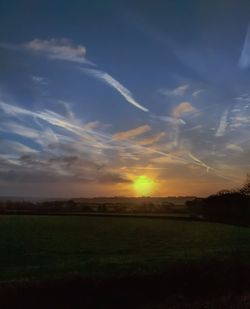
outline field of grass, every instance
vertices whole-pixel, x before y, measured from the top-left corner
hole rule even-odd
[[[248,263],[250,256],[250,229],[246,228],[205,222],[179,221],[162,219],[140,218],[56,216],[37,216],[29,215],[11,216],[5,215],[0,217],[0,282],[36,278],[40,279],[57,278],[74,275],[91,276],[114,276],[146,274],[157,274],[179,266],[191,265],[214,261],[233,264],[235,260]]]

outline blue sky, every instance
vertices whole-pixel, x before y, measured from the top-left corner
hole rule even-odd
[[[156,185],[152,195],[206,195],[221,189],[238,187],[244,180],[250,166],[249,160],[250,94],[249,86],[250,76],[250,4],[246,1],[52,1],[10,1],[0,3],[0,195],[68,196],[134,195],[132,182],[142,174],[152,178]]]

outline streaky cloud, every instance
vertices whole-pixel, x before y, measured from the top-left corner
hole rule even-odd
[[[166,96],[173,97],[182,96],[187,92],[190,87],[188,84],[184,84],[184,85],[177,86],[176,88],[169,90],[171,89],[162,89],[161,88],[160,93]]]
[[[166,135],[166,133],[165,132],[161,132],[153,136],[147,137],[143,139],[141,139],[138,141],[136,142],[140,145],[144,145],[142,146],[147,145],[152,145],[158,142],[159,142],[160,139]]]
[[[130,130],[119,132],[114,134],[112,137],[113,140],[124,140],[136,137],[145,133],[151,130],[151,127],[148,125],[144,125]]]
[[[94,130],[91,126],[84,126],[76,119],[68,119],[56,113],[49,110],[37,111],[32,111],[0,101],[0,107],[4,112],[12,117],[21,118],[25,120],[25,117],[31,117],[34,121],[36,118],[44,121],[53,126],[61,128],[65,130],[69,133],[75,134],[79,139],[77,142],[77,147],[81,147],[80,151],[84,152],[88,151],[89,155],[93,158],[93,156],[101,156],[104,161],[104,150],[125,151],[129,154],[150,155],[157,155],[185,164],[190,164],[190,158],[195,165],[205,168],[207,171],[211,170],[217,176],[225,178],[225,176],[217,170],[209,166],[204,162],[192,154],[189,155],[189,158],[183,154],[179,155],[172,152],[162,151],[161,148],[148,147],[129,140],[115,141],[112,139],[112,135]]]
[[[180,102],[172,111],[172,116],[175,118],[180,118],[186,115],[196,113],[199,111],[190,103],[188,102]]]
[[[106,72],[94,69],[91,69],[83,68],[82,71],[89,75],[101,80],[107,84],[111,87],[115,89],[125,98],[127,102],[133,105],[141,110],[145,112],[146,112],[150,111],[145,107],[143,106],[134,99],[132,93],[119,82]]]
[[[155,119],[157,119],[170,124],[175,125],[185,125],[186,123],[183,119],[179,118],[176,118],[168,116],[160,116],[151,114],[151,117]]]
[[[243,68],[244,69],[248,68],[250,65],[250,25],[248,25],[247,31],[244,42],[240,57],[239,62],[239,67]]]
[[[208,165],[203,161],[196,156],[194,155],[190,152],[188,154],[191,159],[194,160],[195,163],[207,169],[206,170],[208,173],[210,169],[214,170],[216,169],[214,169]]]
[[[20,45],[1,43],[0,47],[11,50],[22,51],[27,51],[31,52],[35,54],[44,56],[50,59],[66,61],[71,62],[88,65],[95,65],[86,58],[86,50],[85,46],[81,45],[74,45],[71,40],[65,38],[59,39],[51,38],[53,39],[43,40],[37,38],[33,40]]]
[[[205,162],[193,154],[194,153],[189,152],[188,154],[190,158],[194,161],[195,164],[205,168],[207,173],[209,173],[209,171],[211,171],[217,176],[221,178],[225,179],[229,181],[237,182],[238,181],[237,177],[234,176],[230,176],[223,173],[219,170],[215,168],[210,166]]]
[[[12,154],[16,154],[23,153],[21,154],[32,153],[37,153],[38,151],[38,150],[27,146],[19,142],[14,141],[2,140],[0,142],[0,149],[1,147],[0,153],[7,153],[11,152]]]
[[[242,152],[240,153],[244,152],[244,149],[240,146],[239,145],[230,143],[231,144],[227,144],[226,147],[227,150],[233,150],[231,151]]]
[[[37,38],[21,45],[9,44],[0,43],[0,47],[5,48],[11,50],[23,51],[27,51],[49,58],[49,59],[60,60],[77,63],[81,65],[87,65],[88,68],[80,67],[81,70],[87,74],[101,80],[114,89],[120,93],[125,99],[129,103],[133,105],[139,109],[145,112],[150,111],[135,100],[131,92],[118,81],[109,74],[103,71],[96,69],[90,69],[89,66],[97,66],[86,58],[86,50],[85,46],[81,45],[74,45],[71,40],[67,39],[57,39],[53,38],[48,40],[42,40]],[[36,82],[41,82],[41,77],[35,77]]]
[[[194,91],[192,94],[193,97],[197,97],[206,90],[204,89],[201,89]]]
[[[228,112],[229,114],[228,110],[225,110],[222,115],[220,119],[220,121],[217,129],[215,135],[217,137],[221,137],[225,135],[223,134],[225,134],[228,123]]]

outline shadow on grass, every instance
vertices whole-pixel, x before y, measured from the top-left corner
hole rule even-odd
[[[16,282],[1,284],[0,289],[0,308],[118,308],[245,308],[243,304],[242,296],[250,287],[250,266],[242,264],[235,257],[235,261],[213,262],[209,262],[191,265],[184,265],[170,269],[164,273],[151,275],[140,275],[117,277],[106,277],[84,278],[79,276],[69,277],[63,279],[51,280],[40,282],[36,281]]]

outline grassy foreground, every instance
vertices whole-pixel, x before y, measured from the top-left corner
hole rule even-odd
[[[96,275],[116,275],[129,272],[134,273],[163,271],[174,264],[197,262],[207,260],[225,260],[229,258],[239,257],[243,260],[248,260],[250,256],[250,229],[213,223],[176,221],[160,219],[140,218],[80,217],[42,216],[0,216],[0,280],[8,280],[29,278],[56,277],[69,274]]]
[[[13,293],[13,287],[19,287],[23,291],[21,295],[29,294],[33,285],[43,291],[52,291],[54,296],[58,294],[63,300],[63,293],[75,293],[79,296],[85,290],[86,294],[110,295],[111,291],[122,298],[131,290],[130,294],[126,296],[126,302],[130,298],[138,298],[146,300],[144,307],[148,304],[147,298],[149,294],[157,296],[157,302],[165,301],[161,299],[168,292],[174,294],[177,287],[181,289],[178,293],[184,292],[188,294],[195,287],[200,294],[201,284],[207,291],[212,285],[218,291],[222,287],[228,289],[230,298],[232,289],[237,290],[244,283],[247,288],[250,269],[250,229],[246,228],[205,222],[165,220],[167,219],[115,217],[93,217],[59,216],[5,215],[0,217],[0,281],[1,291],[6,295],[6,288]]]

